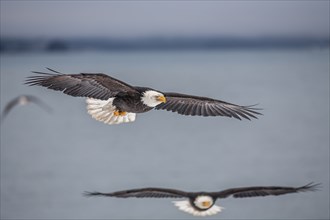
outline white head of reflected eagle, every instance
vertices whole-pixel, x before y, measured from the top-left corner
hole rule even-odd
[[[260,186],[248,187],[232,188],[217,192],[188,192],[174,189],[158,188],[144,188],[127,190],[114,192],[110,193],[92,192],[86,192],[85,195],[88,196],[102,196],[124,198],[128,198],[132,197],[139,198],[187,198],[187,200],[179,201],[173,201],[174,204],[181,210],[195,216],[205,216],[214,215],[222,211],[224,207],[221,207],[215,204],[217,199],[223,199],[232,196],[235,198],[256,197],[261,196],[267,196],[272,195],[276,196],[291,193],[296,193],[300,192],[313,191],[317,190],[320,184],[309,183],[309,184],[299,187],[268,186]]]
[[[141,113],[149,111],[152,109],[161,109],[178,113],[183,115],[214,116],[220,116],[233,117],[237,119],[246,118],[244,119],[257,118],[256,115],[260,115],[257,108],[250,106],[241,106],[218,100],[205,97],[194,96],[176,93],[168,93],[162,92],[149,88],[132,86],[126,83],[104,74],[98,73],[63,74],[47,68],[54,73],[32,72],[40,75],[28,77],[25,84],[42,86],[51,89],[61,91],[69,95],[79,97],[86,97],[87,107],[88,113],[97,120],[109,124],[118,124],[126,122],[131,122],[135,121],[136,113]]]

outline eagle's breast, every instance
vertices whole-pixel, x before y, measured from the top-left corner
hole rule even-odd
[[[136,113],[141,113],[146,112],[151,110],[152,108],[145,105],[141,101],[141,94],[137,93],[131,93],[127,92],[129,93],[120,93],[117,95],[113,101],[113,105],[116,106],[117,109],[121,111]]]

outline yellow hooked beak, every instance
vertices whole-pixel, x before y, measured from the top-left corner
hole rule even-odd
[[[165,96],[158,96],[157,99],[157,101],[159,101],[163,103],[166,103],[166,99]]]
[[[202,204],[203,207],[209,208],[211,206],[211,202],[209,201],[203,201]]]

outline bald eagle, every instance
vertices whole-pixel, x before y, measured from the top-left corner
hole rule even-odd
[[[160,188],[144,188],[127,190],[114,192],[110,193],[92,192],[85,192],[84,195],[87,196],[102,196],[124,198],[134,197],[137,198],[188,198],[188,200],[180,201],[173,201],[174,204],[181,210],[195,216],[203,216],[214,215],[222,211],[223,207],[215,205],[216,200],[226,198],[232,196],[235,198],[254,197],[261,196],[267,196],[272,195],[276,196],[290,193],[294,193],[310,191],[316,191],[321,184],[317,184],[309,183],[309,184],[299,187],[266,186],[243,187],[239,188],[232,188],[225,190],[217,192],[188,192],[174,189]]]
[[[17,97],[8,102],[3,111],[1,117],[1,121],[5,120],[4,119],[13,108],[20,105],[22,106],[27,105],[31,103],[33,103],[37,105],[46,111],[50,113],[51,109],[48,105],[38,98],[34,96],[30,95],[21,95]]]
[[[88,112],[94,119],[109,124],[117,124],[135,121],[136,113],[141,113],[149,111],[152,109],[160,109],[179,113],[183,115],[214,116],[220,116],[233,117],[237,119],[246,118],[244,119],[257,118],[256,115],[260,115],[257,108],[250,106],[241,106],[218,100],[205,97],[194,96],[176,93],[166,93],[145,87],[136,87],[104,74],[98,73],[63,74],[48,68],[47,69],[54,73],[36,72],[32,72],[38,75],[28,77],[25,83],[32,86],[35,85],[42,86],[51,89],[61,91],[71,96],[86,97],[87,107]]]

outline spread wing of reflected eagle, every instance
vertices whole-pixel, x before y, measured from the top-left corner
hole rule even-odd
[[[187,198],[187,200],[179,201],[173,201],[174,205],[178,207],[179,210],[186,212],[195,216],[205,216],[214,215],[222,211],[223,207],[215,205],[216,199],[223,199],[231,196],[235,198],[255,197],[262,196],[267,196],[271,195],[275,196],[282,195],[290,193],[294,193],[312,191],[317,191],[320,184],[309,183],[309,184],[299,187],[266,186],[243,187],[239,188],[232,188],[225,190],[217,192],[188,192],[174,189],[158,188],[144,188],[127,190],[114,192],[110,193],[92,192],[85,192],[84,196],[100,196],[124,198],[128,198],[132,197],[139,198]]]
[[[27,105],[31,103],[33,103],[37,105],[46,111],[49,112],[51,111],[51,108],[45,103],[41,100],[35,96],[29,95],[21,95],[17,97],[8,102],[3,111],[1,117],[1,121],[5,120],[4,119],[13,108],[20,105],[22,106]]]
[[[49,89],[61,91],[66,94],[77,97],[86,97],[87,107],[88,112],[94,119],[109,124],[117,124],[135,121],[136,114],[146,112],[152,109],[172,111],[183,115],[200,116],[221,116],[232,117],[237,119],[246,118],[244,119],[257,118],[256,115],[261,115],[253,105],[247,106],[241,106],[218,100],[205,97],[194,96],[176,93],[168,93],[162,92],[146,87],[136,87],[104,74],[96,73],[64,74],[48,68],[47,69],[53,73],[37,72],[32,72],[38,75],[28,77],[25,83],[32,86],[35,85],[42,86]]]

